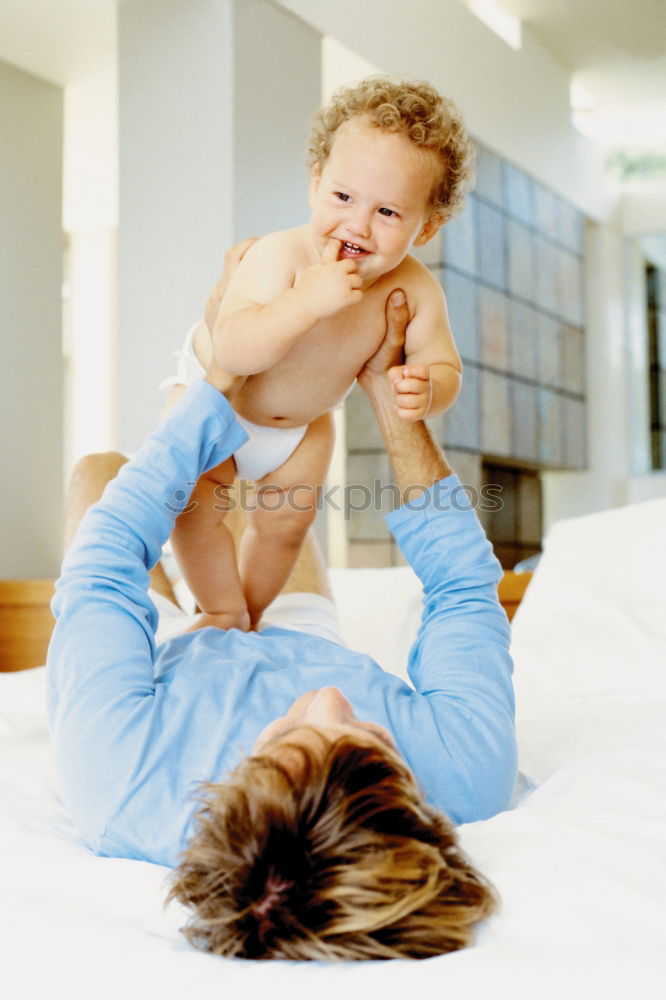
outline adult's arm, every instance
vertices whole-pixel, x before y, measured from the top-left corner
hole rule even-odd
[[[226,399],[209,382],[201,381],[192,386],[109,485],[100,501],[87,511],[65,560],[52,607],[57,620],[48,655],[47,686],[48,708],[60,789],[72,818],[89,845],[96,850],[104,833],[106,819],[140,770],[144,744],[148,737],[155,690],[153,670],[157,613],[148,595],[149,571],[159,558],[162,547],[200,474],[229,457],[246,439]]]
[[[398,418],[390,383],[391,369],[400,364],[407,309],[403,296],[393,293],[387,305],[387,336],[379,351],[358,375],[373,407],[404,503],[386,517],[395,539],[424,585],[424,609],[419,634],[411,650],[408,671],[416,689],[427,698],[441,738],[441,752],[448,755],[450,767],[443,768],[433,747],[432,772],[425,783],[436,786],[438,769],[444,774],[453,770],[465,777],[457,786],[456,801],[451,801],[451,787],[441,796],[451,802],[450,815],[455,822],[484,818],[507,806],[515,783],[516,761],[512,664],[509,654],[510,629],[497,597],[497,584],[502,572],[467,494],[424,422],[409,423]]]

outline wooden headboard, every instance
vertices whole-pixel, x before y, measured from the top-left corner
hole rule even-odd
[[[53,620],[49,606],[54,590],[54,581],[50,579],[25,579],[21,580],[0,580],[0,672],[14,671],[39,666],[45,662],[47,649],[53,626]],[[498,589],[499,597],[511,621],[531,578],[532,573],[520,573],[506,572],[500,582]]]
[[[532,572],[515,573],[511,571],[505,571],[498,587],[498,595],[510,621],[512,619],[523,597],[532,577]]]
[[[45,661],[47,649],[54,622],[49,606],[54,590],[54,580],[44,579],[0,580],[0,671],[13,671],[42,665]]]

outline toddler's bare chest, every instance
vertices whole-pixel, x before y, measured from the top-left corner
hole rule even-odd
[[[353,379],[361,366],[376,350],[385,335],[384,309],[379,307],[374,296],[371,301],[363,303],[321,320],[309,331],[301,337],[283,359],[286,368],[296,364],[303,364],[312,369],[325,371],[333,379]]]
[[[263,418],[280,413],[292,422],[308,422],[335,406],[348,390],[362,366],[375,352],[385,336],[384,304],[374,299],[320,321],[302,337],[272,369],[250,377],[247,384],[248,402],[262,411]]]

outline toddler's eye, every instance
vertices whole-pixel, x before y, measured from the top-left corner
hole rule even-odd
[[[383,207],[379,209],[379,213],[387,217],[392,217],[397,216],[397,213],[393,210]]]
[[[335,195],[338,199],[344,202],[348,202],[350,200],[350,196],[348,194],[341,192],[336,192]]]

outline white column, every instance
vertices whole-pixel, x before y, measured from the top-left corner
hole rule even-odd
[[[218,274],[225,249],[236,239],[298,224],[307,218],[305,149],[310,117],[320,100],[320,38],[316,32],[265,0],[131,0],[119,5],[119,106],[120,186],[118,256],[118,328],[117,373],[118,444],[122,450],[135,449],[155,423],[162,403],[156,384],[173,370],[172,351],[179,347],[189,325],[200,316],[207,293]]]
[[[102,56],[90,61],[68,84],[65,91],[63,225],[66,234],[65,305],[66,419],[64,479],[68,481],[73,463],[85,453],[107,450],[115,446],[114,370],[117,198],[117,71],[115,47],[109,46]],[[108,35],[115,35],[115,8],[106,11]]]

